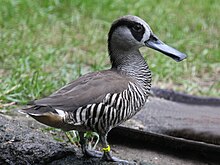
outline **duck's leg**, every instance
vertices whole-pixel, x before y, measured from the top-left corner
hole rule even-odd
[[[103,153],[102,160],[106,161],[119,162],[125,163],[129,163],[128,161],[124,160],[114,157],[112,157],[111,152],[110,146],[107,141],[107,134],[103,135],[101,135],[100,138],[102,145],[103,148],[102,149]]]
[[[92,157],[101,158],[103,154],[101,152],[94,150],[89,150],[87,147],[87,142],[84,136],[84,132],[79,132],[80,139],[80,143],[82,151],[82,152],[84,155],[84,156],[88,157]]]

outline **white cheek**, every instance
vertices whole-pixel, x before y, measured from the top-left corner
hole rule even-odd
[[[150,35],[152,32],[152,31],[148,24],[143,20],[139,18],[138,18],[140,23],[144,26],[145,30],[145,32],[141,41],[141,42],[144,46],[146,44],[144,42],[148,40],[149,40],[150,36]]]
[[[150,38],[150,34],[151,32],[147,29],[146,29],[142,39],[141,42],[141,43],[145,44],[143,43],[148,40]]]

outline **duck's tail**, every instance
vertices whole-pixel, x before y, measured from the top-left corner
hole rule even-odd
[[[64,123],[64,119],[65,115],[64,111],[56,109],[53,108],[49,106],[35,105],[33,106],[19,110],[19,112],[27,114],[38,121],[49,126],[57,128],[61,128]]]

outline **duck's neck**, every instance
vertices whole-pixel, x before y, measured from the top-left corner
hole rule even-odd
[[[146,93],[149,93],[151,85],[151,73],[149,68],[146,62],[138,49],[128,50],[129,51],[119,50],[115,51],[115,48],[114,51],[109,51],[112,64],[112,68],[117,69],[115,70],[121,71],[136,81],[143,89]]]

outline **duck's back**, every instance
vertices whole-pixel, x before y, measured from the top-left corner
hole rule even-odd
[[[127,88],[128,88],[128,84],[131,79],[130,79],[124,75],[117,72],[113,70],[107,70],[105,71],[96,72],[92,73],[89,73],[83,76],[82,76],[63,87],[49,96],[41,99],[37,100],[34,101],[34,105],[43,106],[50,106],[56,109],[58,109],[66,111],[73,111],[80,107],[88,105],[88,104],[92,104],[101,102],[108,93],[112,94],[115,93],[119,93]]]

